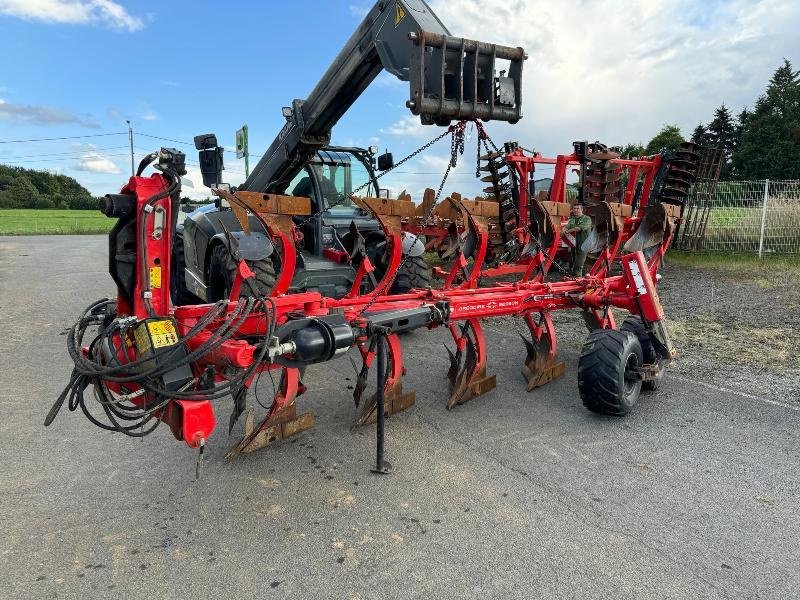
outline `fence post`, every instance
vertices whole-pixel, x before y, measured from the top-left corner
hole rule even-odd
[[[758,254],[759,258],[762,258],[763,252],[764,239],[766,219],[767,204],[768,200],[769,188],[769,179],[765,179],[764,194],[762,208],[760,231],[759,246]]]

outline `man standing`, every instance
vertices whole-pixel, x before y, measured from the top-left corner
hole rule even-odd
[[[571,274],[576,277],[582,277],[584,273],[584,264],[587,256],[586,252],[581,251],[581,247],[587,238],[592,227],[591,218],[583,213],[583,205],[576,201],[571,207],[570,218],[562,234],[571,234],[574,238],[574,246],[571,250],[572,263],[571,264]]]

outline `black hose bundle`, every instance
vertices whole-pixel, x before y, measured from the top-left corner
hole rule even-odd
[[[154,418],[174,399],[215,400],[230,395],[246,383],[266,356],[269,340],[275,329],[275,305],[271,298],[253,296],[241,299],[206,341],[189,353],[178,352],[179,345],[163,353],[157,365],[149,357],[135,358],[130,356],[126,342],[128,334],[137,320],[129,317],[113,318],[117,302],[112,299],[102,299],[89,306],[67,334],[67,348],[74,365],[69,381],[50,410],[44,422],[45,426],[51,425],[66,400],[70,411],[80,409],[89,420],[100,428],[136,437],[147,435],[155,429],[160,421]],[[180,390],[168,390],[161,384],[160,376],[171,370],[193,362],[219,347],[234,335],[247,318],[255,312],[262,312],[266,320],[264,340],[252,365],[230,378],[207,389],[200,389],[198,376]],[[184,335],[184,341],[204,331],[211,322],[225,314],[228,306],[227,300],[222,300],[211,306],[210,310]],[[108,421],[100,421],[87,407],[86,391],[90,386]],[[122,395],[112,391],[108,384],[134,384],[140,391]],[[88,347],[88,353],[85,357],[81,347],[90,327],[98,327],[99,331]],[[133,403],[133,397],[146,396],[139,403]]]
[[[178,399],[215,400],[240,391],[267,355],[269,341],[276,328],[276,306],[271,298],[263,296],[249,277],[244,281],[253,296],[242,298],[228,314],[228,300],[222,300],[211,306],[208,311],[183,337],[184,342],[205,331],[214,320],[225,319],[195,351],[185,352],[181,343],[161,352],[158,363],[150,357],[131,357],[127,343],[130,331],[138,321],[135,317],[118,317],[116,299],[102,299],[91,304],[68,332],[67,348],[74,365],[69,381],[47,414],[44,425],[50,426],[66,400],[70,411],[81,410],[89,420],[100,428],[139,438],[153,431],[159,423],[158,417],[171,401]],[[167,390],[160,378],[170,371],[193,363],[203,356],[213,351],[235,335],[247,318],[253,313],[263,313],[266,321],[264,337],[252,365],[221,383],[202,381],[198,374],[180,390]],[[171,183],[167,188],[147,199],[142,208],[144,214],[139,223],[140,280],[143,286],[143,302],[149,317],[156,317],[150,298],[146,236],[147,215],[152,214],[154,204],[179,190],[180,178],[178,173],[168,168],[156,167],[164,172]],[[90,411],[86,403],[86,391],[90,386],[107,419],[104,423]],[[98,333],[89,345],[87,356],[83,354],[82,348],[88,329],[98,327]],[[140,388],[133,393],[119,394],[109,388],[110,383]],[[140,165],[139,175],[154,158],[149,154]]]

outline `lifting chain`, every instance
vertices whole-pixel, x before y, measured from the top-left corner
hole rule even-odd
[[[462,120],[455,124],[450,126],[442,133],[424,144],[399,161],[390,168],[375,176],[373,180],[365,183],[352,191],[348,196],[352,197],[358,192],[364,189],[374,181],[379,179],[426,150],[444,138],[448,135],[452,134],[451,145],[451,159],[439,190],[441,191],[450,169],[456,165],[457,158],[456,149],[460,146],[460,154],[464,153],[464,132],[467,122]]]
[[[432,206],[435,206],[438,202],[447,179],[452,168],[457,166],[458,156],[463,155],[465,147],[465,135],[467,120],[461,120],[448,128],[445,132],[410,155],[393,167],[394,168],[419,153],[447,135],[452,133],[451,144],[451,153],[449,162],[435,196]],[[363,315],[375,302],[381,294],[385,293],[390,288],[399,272],[411,257],[410,253],[404,256],[397,269],[392,276],[381,281],[381,288],[379,292],[378,289],[368,303],[359,311],[359,315]],[[479,128],[482,128],[479,122],[475,121]],[[381,176],[387,173],[387,169]]]
[[[308,222],[317,217],[330,208],[334,207],[344,201],[345,197],[352,199],[355,195],[379,179],[426,150],[444,138],[452,133],[455,138],[455,131],[459,124],[466,123],[463,121],[451,126],[440,134],[427,142],[399,161],[390,168],[384,171],[353,190],[346,196],[335,202],[331,203],[326,207],[323,207],[315,213],[297,223],[296,227],[301,228]],[[451,141],[451,155],[453,144]],[[463,152],[463,140],[462,142],[462,154]]]
[[[435,196],[432,206],[437,206],[444,186],[450,173],[451,169],[457,166],[458,156],[463,155],[465,148],[465,139],[466,121],[462,120],[448,128],[448,133],[452,133],[450,161],[449,162]]]

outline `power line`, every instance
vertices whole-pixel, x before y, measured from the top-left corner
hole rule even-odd
[[[82,157],[65,157],[57,158],[41,159],[19,160],[14,160],[15,163],[31,163],[46,162],[69,161],[73,161],[78,159]],[[101,159],[111,157],[129,156],[129,153],[118,153],[114,154],[107,154],[93,158]],[[14,166],[12,163],[7,166]],[[88,159],[91,160],[92,156]]]
[[[76,154],[81,154],[104,151],[107,150],[116,150],[126,148],[128,146],[117,146],[113,147],[93,148],[87,148],[80,150],[76,150],[67,152],[42,154],[17,156],[13,155],[0,155],[0,160],[7,159],[13,160],[29,158],[33,158],[53,156],[62,156]]]
[[[243,171],[236,170],[226,166],[224,169],[227,172],[244,175]],[[196,167],[200,167],[199,163],[187,159],[185,162],[186,165]],[[148,153],[152,151],[138,146],[134,146],[136,150],[141,152]],[[147,137],[153,137],[152,135]],[[166,139],[165,137],[160,139]]]
[[[118,132],[114,133],[94,134],[89,135],[71,136],[32,139],[14,140],[0,140],[0,144],[15,143],[40,142],[41,141],[53,141],[73,139],[79,139],[110,136],[119,135],[127,135],[127,132]]]
[[[194,143],[169,138],[143,133],[135,130],[134,135],[136,135],[171,142],[185,145],[194,146]]]

